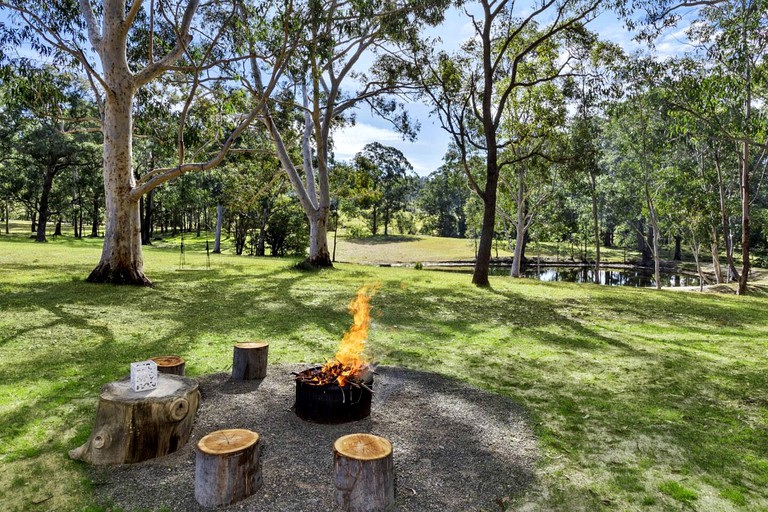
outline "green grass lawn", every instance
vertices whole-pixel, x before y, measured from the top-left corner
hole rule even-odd
[[[211,270],[178,271],[179,253],[174,244],[145,250],[145,270],[157,285],[153,289],[92,285],[83,281],[100,257],[100,241],[63,238],[39,245],[22,236],[0,236],[0,501],[3,510],[97,510],[83,463],[68,460],[67,451],[86,441],[91,430],[100,386],[127,374],[130,362],[156,355],[177,354],[186,357],[189,376],[229,370],[234,342],[259,339],[270,341],[270,362],[319,362],[330,356],[351,320],[345,307],[361,285],[379,282],[380,290],[372,302],[375,318],[368,345],[380,363],[438,372],[513,398],[529,411],[539,442],[538,484],[521,495],[510,496],[510,511],[528,504],[527,510],[768,510],[768,298],[688,293],[492,278],[492,289],[475,289],[467,275],[343,264],[315,274],[294,270],[294,260],[212,255]],[[206,256],[192,243],[186,257],[188,268],[203,268]]]

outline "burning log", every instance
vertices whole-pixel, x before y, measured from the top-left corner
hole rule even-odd
[[[198,443],[196,453],[195,482],[195,498],[202,506],[213,507],[232,504],[251,495],[262,486],[262,478],[259,454],[259,434],[245,429],[229,429],[216,431],[205,436]]]
[[[185,360],[178,356],[173,355],[169,356],[160,356],[151,358],[157,365],[158,372],[173,375],[184,376],[185,372]]]
[[[197,380],[173,375],[159,374],[156,388],[148,391],[134,392],[131,388],[130,377],[105,385],[100,394],[95,425],[89,440],[83,445],[69,452],[69,457],[97,465],[107,465],[139,462],[174,452],[183,446],[189,439],[200,398]]]
[[[340,423],[359,420],[370,415],[373,382],[371,365],[363,356],[370,320],[370,295],[374,292],[371,288],[363,287],[348,307],[354,318],[353,324],[345,334],[334,358],[321,367],[308,369],[296,375],[296,401],[294,409],[295,413],[304,420],[322,423]]]
[[[238,343],[234,346],[232,376],[233,380],[249,380],[262,379],[266,377],[269,344],[261,342],[248,342],[244,343]]]
[[[375,512],[389,510],[395,504],[394,481],[394,468],[392,456],[392,445],[388,440],[378,436],[367,434],[351,434],[337,439],[334,445],[335,504],[343,510],[350,512]]]
[[[368,371],[360,381],[349,379],[344,381],[344,385],[339,385],[337,377],[331,376],[323,371],[323,367],[316,367],[304,371],[296,375],[296,398],[294,409],[295,414],[306,421],[327,424],[336,424],[364,419],[370,415],[372,398],[373,374]]]

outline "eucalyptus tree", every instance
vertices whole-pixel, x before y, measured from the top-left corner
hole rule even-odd
[[[294,41],[302,50],[295,53],[289,67],[289,74],[292,85],[293,107],[300,117],[300,158],[292,158],[290,154],[291,141],[275,122],[270,104],[265,106],[263,120],[273,140],[277,154],[310,223],[309,254],[305,263],[312,267],[330,267],[332,263],[328,248],[327,229],[331,202],[330,181],[333,129],[350,117],[353,109],[365,104],[376,114],[392,122],[393,126],[407,137],[415,137],[415,129],[394,95],[406,92],[413,85],[397,56],[400,47],[412,43],[423,26],[440,22],[446,2],[430,0],[380,2],[372,0],[355,1],[335,0],[309,0],[297,7],[301,28]],[[260,102],[267,97],[260,67],[253,63],[250,90]]]
[[[662,220],[661,197],[668,183],[668,175],[671,171],[669,164],[669,121],[666,114],[667,110],[659,89],[644,90],[640,88],[613,109],[613,114],[607,134],[612,143],[605,160],[633,190],[636,197],[643,198],[643,209],[650,228],[649,243],[654,263],[654,273],[657,290],[661,288],[660,271],[660,239],[662,228]]]
[[[731,222],[734,206],[734,197],[739,195],[739,153],[736,144],[727,137],[728,125],[733,123],[732,111],[719,95],[711,93],[717,90],[714,83],[719,81],[718,77],[712,76],[697,62],[690,58],[667,63],[673,78],[664,83],[671,101],[670,117],[676,137],[687,140],[699,161],[700,175],[699,183],[713,196],[709,234],[710,249],[717,282],[721,283],[722,275],[720,267],[720,233],[724,243],[729,278],[738,281],[741,277],[734,264],[734,248]],[[678,89],[685,86],[684,92]]]
[[[564,157],[564,143],[562,134],[566,120],[566,104],[561,84],[552,80],[511,90],[506,102],[498,133],[507,143],[500,153],[502,160],[499,166],[499,196],[496,209],[505,227],[505,232],[509,234],[508,224],[513,224],[515,232],[514,254],[511,272],[512,277],[521,277],[521,272],[524,246],[528,231],[534,221],[539,208],[550,196],[553,190],[553,184],[557,179],[557,166],[553,164]],[[539,75],[556,76],[559,72],[557,61],[560,52],[566,50],[559,40],[549,39],[541,44],[536,53],[518,65],[517,74],[519,81],[534,82]],[[540,34],[533,29],[523,34],[511,47],[518,45],[525,46],[529,40],[538,38]]]
[[[764,109],[766,84],[765,54],[768,49],[768,3],[764,0],[718,0],[699,10],[697,19],[689,29],[689,37],[697,42],[699,55],[704,59],[701,67],[691,72],[683,68],[676,90],[680,96],[676,102],[677,106],[711,126],[721,138],[730,142],[737,149],[739,160],[739,177],[741,208],[741,274],[739,278],[738,293],[745,294],[750,268],[750,230],[751,178],[755,164],[754,149],[763,149],[766,118]],[[696,98],[692,101],[690,95],[706,98],[703,103]]]
[[[598,189],[599,179],[602,169],[599,164],[601,156],[601,131],[606,109],[621,96],[622,90],[619,80],[619,71],[627,60],[624,52],[615,44],[599,41],[587,48],[578,48],[578,58],[573,67],[579,72],[567,83],[566,90],[575,112],[570,121],[568,138],[570,148],[564,175],[577,188],[581,188],[585,181],[591,204],[591,219],[595,256],[594,283],[600,284],[601,242],[601,216],[600,193]],[[606,242],[610,243],[609,233]]]
[[[586,188],[589,195],[591,206],[591,220],[594,246],[595,250],[595,264],[593,277],[596,284],[600,284],[601,238],[600,211],[598,186],[600,151],[598,142],[600,137],[600,126],[597,121],[583,111],[571,122],[569,137],[569,159],[565,167],[572,183],[578,188],[586,181]]]
[[[221,163],[237,138],[259,114],[262,105],[251,105],[249,111],[233,115],[232,129],[224,141],[216,141],[205,151],[191,153],[200,161],[191,162],[181,134],[178,139],[175,163],[146,172],[137,182],[133,169],[133,102],[138,90],[173,71],[183,78],[177,86],[183,88],[187,98],[181,106],[178,132],[183,135],[188,110],[194,107],[196,98],[215,82],[231,82],[241,71],[236,65],[251,57],[263,60],[275,52],[287,57],[290,52],[285,35],[292,30],[290,23],[276,21],[290,15],[291,4],[262,3],[257,16],[243,20],[239,0],[221,0],[202,3],[198,0],[140,0],[115,0],[42,3],[36,0],[0,0],[0,7],[7,15],[7,23],[2,26],[2,44],[17,45],[27,42],[40,54],[61,64],[78,63],[85,72],[97,98],[101,117],[101,129],[104,137],[103,166],[106,208],[105,238],[100,262],[88,277],[88,281],[150,285],[151,281],[144,275],[140,233],[139,198],[154,188],[184,173],[209,169]],[[250,25],[260,36],[258,43],[244,49],[240,32],[234,21]],[[282,59],[272,59],[271,75],[265,89],[271,93],[282,70]],[[255,47],[260,51],[255,56],[247,51]]]
[[[528,61],[536,59],[553,40],[562,40],[569,37],[582,37],[584,24],[594,18],[606,3],[598,0],[537,0],[523,7],[512,0],[481,0],[477,6],[466,4],[463,11],[473,30],[473,37],[463,45],[461,50],[453,54],[432,49],[428,43],[415,56],[416,68],[425,87],[425,92],[440,119],[441,125],[452,137],[462,156],[470,185],[483,203],[483,220],[477,257],[472,282],[479,286],[489,286],[488,273],[495,228],[500,169],[509,164],[502,151],[514,142],[500,130],[507,107],[517,91],[555,80],[568,73],[572,57],[566,53],[554,66],[544,66],[538,72],[522,73]],[[485,155],[486,167],[482,181],[477,181],[468,168],[468,157],[476,150]]]

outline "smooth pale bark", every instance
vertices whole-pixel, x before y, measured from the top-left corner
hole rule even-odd
[[[511,277],[521,277],[521,272],[523,256],[523,251],[525,240],[526,223],[525,200],[525,173],[521,169],[518,173],[517,211],[515,226],[516,226],[516,236],[513,257],[513,262],[511,272]]]
[[[719,197],[721,220],[723,235],[725,242],[727,263],[729,271],[729,275],[733,280],[740,280],[740,275],[735,266],[733,255],[733,245],[730,230],[729,215],[723,179],[719,153],[715,151],[714,159],[715,167],[717,174],[718,191]]]
[[[600,261],[601,257],[600,252],[600,230],[598,206],[595,174],[590,171],[590,188],[592,204],[593,229],[595,245],[595,266],[593,283],[600,284]]]
[[[221,235],[224,212],[224,208],[220,201],[217,205],[217,218],[216,225],[214,246],[213,253],[217,254],[221,253]]]
[[[749,185],[749,163],[750,153],[748,140],[744,140],[742,144],[741,181],[742,224],[741,250],[742,258],[742,268],[737,291],[738,295],[744,295],[747,291],[747,283],[750,270],[749,251],[750,253],[750,206],[749,202],[750,198]],[[749,114],[750,108],[748,103],[747,111]]]
[[[104,154],[105,214],[106,218],[104,241],[100,262],[87,278],[88,282],[123,284],[152,285],[143,272],[143,258],[141,246],[141,224],[138,198],[134,199],[131,194],[136,184],[132,169],[132,121],[133,81],[126,64],[124,69],[104,73],[111,82],[116,82],[114,89],[108,92],[105,104],[103,127],[104,141]],[[123,85],[119,85],[121,79],[117,77],[122,77]]]
[[[699,277],[700,281],[700,291],[703,291],[704,284],[708,282],[707,281],[703,273],[700,257],[701,247],[701,243],[697,240],[695,230],[691,228],[690,230],[691,236],[690,248],[695,261],[697,273]]]
[[[737,295],[743,295],[747,293],[747,283],[750,270],[749,254],[750,250],[750,182],[749,178],[750,162],[750,142],[747,131],[751,127],[752,105],[752,71],[751,66],[747,66],[746,81],[746,95],[744,103],[744,124],[745,130],[742,142],[741,167],[741,176],[740,183],[742,214],[742,235],[741,240],[742,268],[737,291]],[[743,29],[743,42],[745,49],[747,46],[747,27],[745,22]],[[747,11],[745,2],[745,11]]]
[[[333,267],[328,245],[327,234],[327,225],[328,215],[317,214],[319,215],[309,218],[310,222],[310,245],[309,249],[310,255],[306,261],[314,267]]]
[[[711,227],[711,232],[712,240],[710,244],[710,251],[712,259],[713,267],[717,284],[722,284],[722,272],[719,259],[719,251],[717,233],[716,228],[713,224]]]
[[[124,0],[104,0],[101,4],[101,24],[97,18],[89,0],[79,0],[80,12],[87,29],[88,38],[101,63],[101,73],[97,72],[79,50],[70,52],[89,70],[89,76],[98,82],[104,94],[102,118],[103,150],[103,167],[105,198],[105,236],[100,262],[87,278],[89,282],[142,285],[152,285],[144,274],[141,242],[140,197],[162,183],[183,173],[183,169],[159,175],[158,169],[148,173],[153,180],[138,188],[132,169],[132,102],[137,91],[167,70],[180,58],[191,39],[189,32],[193,16],[199,6],[199,0],[189,0],[184,10],[175,46],[159,60],[155,60],[135,73],[129,68],[126,55],[128,33],[141,7],[142,2],[134,2],[128,11]],[[205,165],[215,165],[216,161]]]
[[[306,181],[303,181],[291,159],[282,137],[269,112],[265,107],[264,122],[270,134],[279,159],[283,168],[286,172],[309,222],[310,228],[309,255],[304,263],[312,268],[333,267],[328,247],[327,236],[327,225],[330,209],[330,195],[328,186],[327,171],[323,165],[324,154],[318,150],[318,167],[320,186],[320,193],[318,198],[314,172],[311,164],[304,164],[305,176]],[[310,137],[303,137],[303,144],[310,144]],[[306,124],[304,130],[313,130],[313,125]],[[306,147],[302,149],[305,153],[310,149]]]
[[[644,189],[648,209],[650,217],[649,221],[651,225],[652,233],[652,242],[651,246],[654,263],[654,275],[657,290],[661,290],[660,269],[660,255],[659,228],[658,219],[653,196],[650,191],[650,170],[648,166],[646,157]],[[646,149],[645,142],[643,142],[643,154],[646,155]]]

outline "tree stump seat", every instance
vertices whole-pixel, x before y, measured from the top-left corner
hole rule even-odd
[[[197,380],[174,375],[159,374],[156,389],[134,392],[131,388],[130,377],[106,384],[100,393],[94,429],[87,442],[81,446],[68,452],[70,457],[96,465],[108,465],[139,462],[169,454],[181,448],[189,439],[200,400],[200,394]]]
[[[259,448],[260,434],[244,429],[228,429],[213,432],[203,437],[197,444],[195,474],[195,498],[203,507],[214,507],[232,504],[249,496],[261,487],[262,483]]]
[[[244,342],[234,344],[232,376],[232,380],[252,380],[265,378],[267,372],[268,352],[269,344],[264,342]]]
[[[387,439],[369,434],[358,433],[342,436],[334,442],[334,467],[335,489],[334,501],[337,507],[346,512],[376,512],[392,510],[395,504],[394,483],[394,468],[392,456],[392,445]]]
[[[162,356],[152,357],[151,360],[155,362],[159,373],[171,374],[175,375],[184,376],[185,372],[185,360],[179,356],[171,355],[167,356]]]

